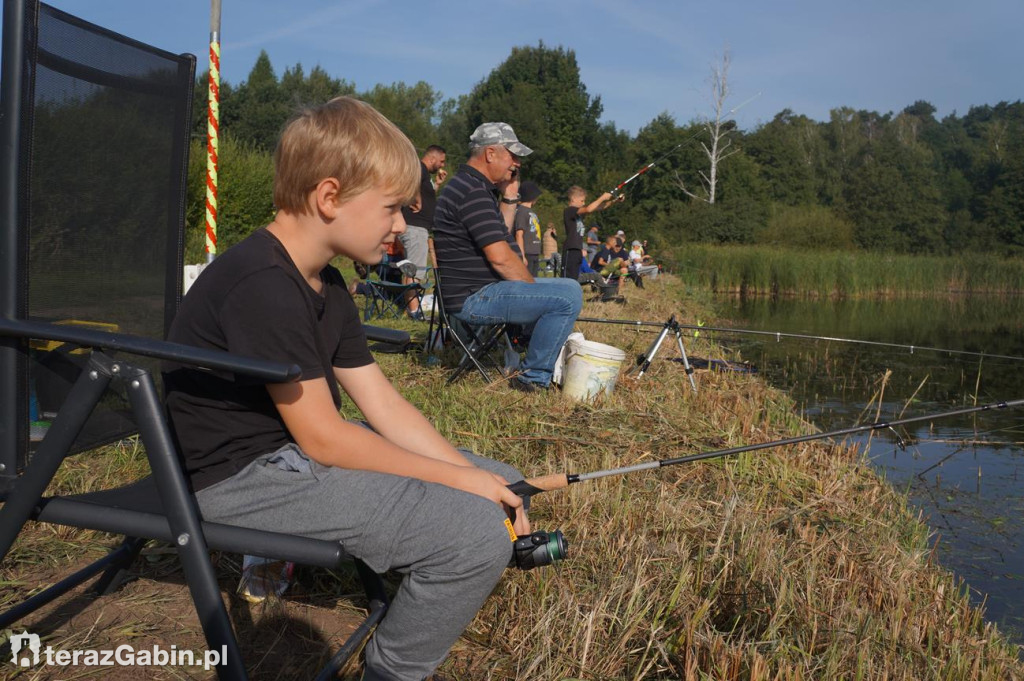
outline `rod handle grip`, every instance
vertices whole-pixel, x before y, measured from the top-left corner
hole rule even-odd
[[[526,479],[509,484],[507,487],[519,496],[532,496],[544,492],[567,487],[569,483],[568,476],[563,473],[558,473]]]

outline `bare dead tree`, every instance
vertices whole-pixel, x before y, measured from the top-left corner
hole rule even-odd
[[[708,141],[701,142],[701,146],[708,160],[708,170],[699,172],[702,192],[698,193],[692,190],[677,170],[675,177],[677,186],[689,197],[711,204],[715,203],[719,166],[728,157],[738,152],[739,148],[732,148],[732,139],[729,135],[736,129],[728,117],[752,99],[730,110],[726,110],[726,102],[731,94],[728,78],[728,74],[731,58],[727,49],[722,56],[721,63],[712,66],[710,79],[713,116],[705,119],[702,124],[708,135]]]

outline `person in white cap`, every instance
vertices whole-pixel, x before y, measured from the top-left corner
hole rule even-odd
[[[475,325],[506,323],[522,325],[530,331],[530,339],[521,374],[510,381],[511,387],[526,392],[546,389],[550,384],[556,359],[582,308],[582,291],[577,282],[559,278],[535,279],[509,245],[506,236],[513,225],[516,208],[520,202],[518,173],[521,159],[533,152],[518,140],[512,128],[507,123],[493,122],[480,125],[470,137],[470,157],[447,184],[438,200],[435,212],[435,248],[446,311],[464,322]]]

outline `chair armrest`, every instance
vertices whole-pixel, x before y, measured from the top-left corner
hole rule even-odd
[[[369,341],[389,343],[400,345],[406,344],[410,342],[410,334],[405,331],[372,325],[364,324],[363,329],[366,336]]]
[[[201,368],[225,370],[276,383],[290,382],[298,379],[301,373],[299,366],[245,357],[222,351],[205,349],[133,335],[101,331],[72,326],[0,317],[0,336],[41,339],[65,342],[80,346],[121,351],[131,354],[163,359]]]

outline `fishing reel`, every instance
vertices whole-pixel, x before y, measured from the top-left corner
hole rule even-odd
[[[557,530],[553,532],[538,531],[526,536],[517,538],[513,543],[513,553],[508,567],[515,567],[524,571],[558,562],[565,559],[568,553],[568,543],[561,531]]]

